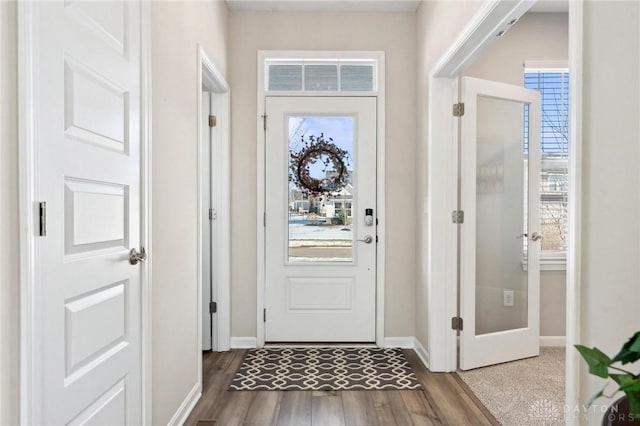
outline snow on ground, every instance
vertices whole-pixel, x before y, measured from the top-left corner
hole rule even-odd
[[[353,237],[352,231],[350,230],[346,231],[341,229],[345,227],[341,225],[329,226],[313,226],[301,224],[289,224],[289,239],[308,240],[347,240],[351,241]]]

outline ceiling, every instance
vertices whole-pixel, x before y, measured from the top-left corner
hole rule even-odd
[[[363,12],[368,11],[387,12],[414,12],[422,0],[225,0],[230,9],[239,10],[278,11],[314,11],[335,12],[348,11]],[[529,11],[546,13],[561,12],[568,12],[568,0],[538,0]]]
[[[569,4],[569,0],[538,0],[532,7],[529,11],[531,12],[550,13],[568,12]]]
[[[282,11],[324,11],[328,12],[355,11],[366,12],[364,11],[391,12],[411,12],[415,11],[420,3],[420,0],[276,0],[225,0],[230,9],[241,10]]]

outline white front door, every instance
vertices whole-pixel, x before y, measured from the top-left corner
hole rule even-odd
[[[36,197],[46,203],[46,236],[35,236],[37,277],[33,303],[36,314],[33,351],[36,355],[33,376],[32,424],[83,424],[133,425],[142,423],[141,300],[143,264],[130,265],[129,254],[131,248],[141,249],[141,6],[139,2],[33,2],[35,104],[35,155],[37,160]]]
[[[375,342],[376,258],[376,99],[372,97],[266,97],[266,111],[268,122],[266,133],[266,285],[265,342]]]
[[[463,323],[460,341],[460,368],[464,370],[539,355],[539,264],[540,246],[539,197],[540,175],[539,134],[540,92],[506,84],[466,77],[462,79],[462,100],[464,104],[464,114],[461,118],[461,208],[464,213],[464,223],[460,225],[460,310]]]

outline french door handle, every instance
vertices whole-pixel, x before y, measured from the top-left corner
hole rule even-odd
[[[530,238],[531,241],[538,241],[544,238],[543,235],[542,235],[537,232],[533,232]]]
[[[365,239],[361,239],[357,240],[363,242],[367,244],[371,244],[373,241],[373,237],[371,235],[367,235],[363,238]]]
[[[129,255],[129,262],[131,265],[135,265],[139,262],[144,261],[147,259],[147,255],[144,247],[141,247],[140,253],[134,248],[131,249]]]

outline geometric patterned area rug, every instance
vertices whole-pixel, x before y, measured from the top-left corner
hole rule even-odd
[[[330,390],[413,390],[422,388],[405,357],[401,349],[387,348],[375,348],[316,347],[312,348],[265,348],[249,350],[244,359],[229,388],[236,391],[255,390],[307,390],[311,391]]]

